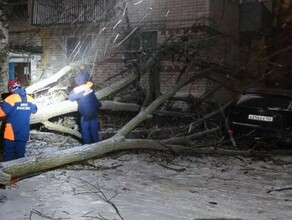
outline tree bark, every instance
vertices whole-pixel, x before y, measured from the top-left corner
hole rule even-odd
[[[8,42],[9,44],[8,35],[8,20],[6,12],[8,11],[7,8],[7,2],[5,1],[1,1],[0,4],[0,75],[1,79],[0,84],[0,91],[7,91],[7,86],[6,86],[9,79],[9,75],[6,73],[9,73],[9,69],[8,62],[9,64],[9,59]]]
[[[37,156],[24,157],[19,159],[1,163],[0,176],[0,184],[9,184],[11,178],[19,177],[34,173],[48,170],[68,164],[89,159],[94,157],[95,158],[102,157],[104,154],[120,150],[139,149],[148,149],[163,150],[170,149],[175,151],[175,147],[174,149],[169,146],[163,145],[153,141],[147,140],[119,139],[115,138],[111,138],[94,144],[81,146],[59,151],[52,154]]]
[[[75,136],[79,138],[81,138],[81,134],[76,130],[68,128],[64,126],[60,125],[47,121],[42,123],[44,124],[44,125],[48,130],[52,130],[60,132],[69,134]]]
[[[25,157],[19,159],[1,163],[0,176],[0,184],[6,185],[10,183],[10,179],[48,170],[68,164],[85,160],[92,158],[99,158],[108,153],[121,150],[142,149],[169,151],[175,154],[180,154],[187,153],[188,155],[193,154],[208,154],[231,155],[253,156],[260,155],[271,155],[275,154],[288,155],[292,154],[292,150],[270,151],[262,152],[258,153],[253,151],[235,150],[211,148],[193,148],[176,145],[163,144],[156,141],[143,139],[127,139],[123,138],[119,139],[115,138],[111,138],[101,142],[89,145],[85,145],[72,148],[71,149],[61,150],[55,153],[38,156]]]

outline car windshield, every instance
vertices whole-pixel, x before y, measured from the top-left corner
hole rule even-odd
[[[257,94],[245,94],[241,96],[237,102],[237,106],[246,107],[253,107],[258,108],[256,107],[265,108],[269,108],[288,109],[291,101],[289,97],[275,95]]]

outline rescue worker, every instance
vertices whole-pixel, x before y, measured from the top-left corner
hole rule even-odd
[[[29,138],[30,124],[30,118],[31,114],[37,112],[37,106],[33,102],[33,98],[27,94],[25,90],[17,80],[13,79],[8,82],[8,91],[12,94],[5,98],[1,107],[0,108],[0,117],[6,117],[7,122],[6,122],[4,130],[4,161],[7,161],[20,158],[25,156],[26,148],[26,144]]]
[[[77,77],[75,77],[75,82],[77,86],[69,93],[69,101],[77,101],[78,107],[78,111],[81,117],[80,121],[82,138],[84,144],[88,144],[95,143],[99,141],[99,126],[98,111],[101,106],[100,102],[95,95],[93,84],[90,80],[90,75],[81,65],[81,71]]]

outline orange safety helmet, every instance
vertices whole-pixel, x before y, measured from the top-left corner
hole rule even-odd
[[[22,86],[21,85],[20,83],[17,79],[13,79],[9,81],[7,87],[8,87],[8,91],[11,92],[12,92],[18,88]]]

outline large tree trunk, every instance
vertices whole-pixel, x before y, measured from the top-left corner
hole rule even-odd
[[[32,173],[43,171],[62,166],[63,165],[72,163],[77,161],[81,161],[95,157],[100,157],[107,153],[112,152],[119,150],[132,149],[138,148],[142,149],[146,148],[151,149],[161,150],[166,149],[164,146],[159,144],[152,141],[140,140],[132,140],[111,138],[98,143],[89,145],[85,145],[64,150],[51,154],[47,155],[35,156],[27,157],[2,163],[1,165],[0,178],[0,184],[8,184],[10,180],[10,177],[20,177]]]
[[[132,139],[118,138],[114,137],[95,144],[80,146],[65,150],[62,150],[52,154],[37,156],[26,157],[2,163],[1,162],[0,177],[0,184],[10,184],[11,177],[19,177],[59,167],[68,164],[93,158],[99,158],[108,153],[121,150],[140,149],[148,149],[169,151],[175,154],[187,153],[188,155],[193,154],[211,154],[234,155],[250,156],[261,155],[271,155],[275,154],[288,155],[292,153],[291,150],[271,151],[262,152],[259,154],[255,152],[251,151],[238,150],[236,151],[228,149],[208,148],[195,148],[185,147],[178,145],[163,144],[156,141],[144,139]]]

